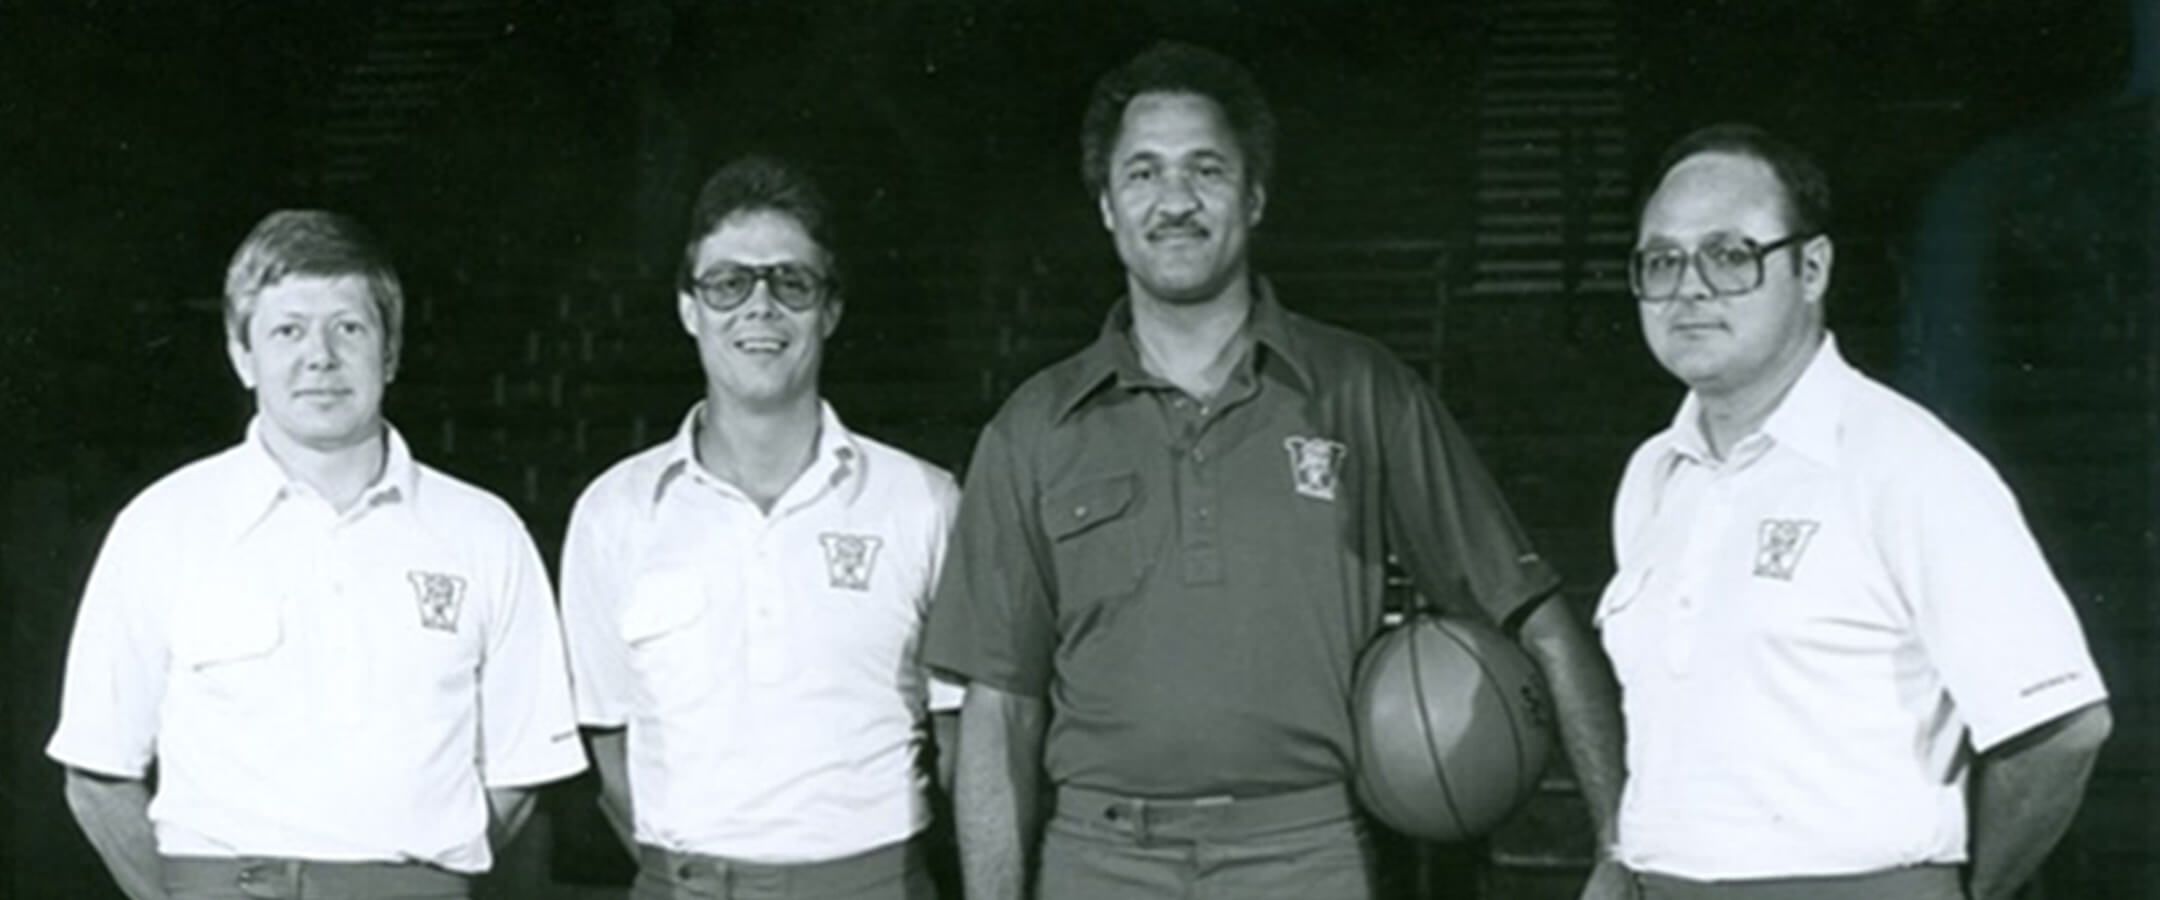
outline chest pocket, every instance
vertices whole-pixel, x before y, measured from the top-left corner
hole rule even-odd
[[[1642,598],[1647,592],[1653,569],[1646,564],[1618,571],[1605,587],[1593,615],[1593,627],[1599,631],[1605,649],[1623,680],[1643,651],[1650,634],[1645,629]]]
[[[284,642],[284,624],[281,620],[282,593],[268,585],[237,580],[219,584],[206,591],[190,592],[197,600],[179,604],[172,610],[171,651],[176,673],[200,684],[214,695],[228,697],[248,696],[276,687],[278,679],[267,670],[270,658]]]
[[[1090,479],[1058,489],[1047,496],[1041,511],[1043,529],[1051,543],[1059,600],[1089,603],[1129,595],[1137,589],[1145,566],[1139,552],[1137,517],[1139,502],[1136,476],[1128,472]]]
[[[693,571],[665,570],[640,574],[633,583],[628,603],[621,612],[617,628],[642,689],[663,703],[674,697],[699,695],[709,686],[714,670],[711,658],[715,650],[700,639],[707,608],[703,580]]]

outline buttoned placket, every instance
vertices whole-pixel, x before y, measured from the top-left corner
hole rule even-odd
[[[1744,489],[1743,480],[1771,448],[1771,438],[1758,432],[1735,444],[1724,460],[1715,463],[1699,460],[1706,482],[1701,491],[1681,555],[1678,579],[1674,588],[1673,627],[1665,648],[1668,671],[1682,679],[1691,675],[1709,604],[1729,601],[1719,593],[1733,593],[1737,586],[1720,583],[1719,577],[1729,560],[1724,554],[1751,551],[1756,543],[1749,523],[1741,517]]]
[[[789,649],[793,610],[787,572],[791,557],[786,541],[812,539],[792,532],[795,519],[841,485],[851,470],[855,451],[844,446],[818,458],[772,505],[770,512],[761,509],[740,489],[693,466],[695,479],[730,502],[740,504],[751,520],[750,537],[744,553],[746,564],[728,571],[707,571],[707,578],[734,579],[737,596],[745,600],[744,661],[746,677],[753,684],[774,684],[786,680],[794,661]]]
[[[1176,484],[1182,578],[1186,584],[1208,584],[1220,581],[1224,575],[1215,510],[1218,506],[1217,475],[1220,454],[1214,448],[1212,424],[1223,412],[1217,405],[1202,402],[1176,393],[1168,406],[1170,430],[1174,437],[1170,447]]]

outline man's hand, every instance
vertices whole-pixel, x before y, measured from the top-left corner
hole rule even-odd
[[[1616,861],[1607,859],[1596,863],[1580,895],[1581,900],[1635,900],[1638,896],[1634,877],[1626,868]]]

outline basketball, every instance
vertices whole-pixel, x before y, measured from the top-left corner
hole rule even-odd
[[[1533,794],[1554,741],[1550,699],[1539,670],[1513,641],[1483,622],[1429,613],[1417,613],[1373,639],[1359,661],[1353,697],[1358,756],[1357,790],[1367,810],[1395,830],[1430,841],[1453,842],[1478,837],[1500,824]]]

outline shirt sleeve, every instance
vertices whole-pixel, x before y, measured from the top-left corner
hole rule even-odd
[[[604,729],[626,725],[634,682],[626,646],[618,629],[619,609],[626,593],[628,573],[616,554],[612,531],[605,523],[610,513],[605,492],[598,485],[579,499],[570,518],[562,558],[562,614],[578,720],[583,725]]]
[[[47,747],[48,756],[65,765],[113,777],[143,778],[154,755],[169,657],[165,629],[168,616],[164,603],[170,592],[158,588],[159,579],[176,575],[176,562],[161,550],[181,535],[166,532],[129,510],[122,513],[108,535],[87,582],[70,643],[63,681],[59,724]]]
[[[1039,697],[1047,691],[1056,639],[1045,561],[1047,551],[1037,515],[1032,479],[1005,429],[1002,415],[983,431],[972,459],[926,629],[923,656],[933,671],[964,682],[976,682],[1020,696]]]
[[[1396,402],[1380,404],[1382,411],[1393,411],[1394,435],[1380,447],[1392,548],[1399,554],[1422,595],[1443,604],[1464,594],[1494,622],[1507,624],[1530,603],[1557,588],[1558,575],[1532,547],[1492,478],[1450,414],[1423,384],[1405,369],[1393,391],[1402,395]]]
[[[2011,493],[1984,459],[1961,443],[1949,457],[1906,468],[1891,490],[1894,498],[1878,533],[1885,536],[1893,574],[1916,623],[1919,638],[1980,751],[2107,696],[2072,607],[2049,568]]]
[[[513,519],[504,525],[506,536],[498,598],[480,674],[480,716],[483,782],[489,787],[511,787],[535,784],[573,775],[585,768],[586,760],[577,737],[561,635],[551,591],[539,555],[521,524]]]
[[[946,551],[960,502],[960,491],[950,477],[939,471],[931,481],[931,532],[928,538],[929,558],[927,590],[934,592],[942,572]],[[949,712],[958,710],[964,699],[964,688],[925,667],[924,682],[927,686],[927,708],[933,712]]]

